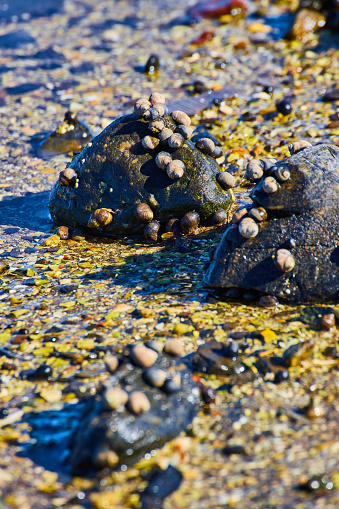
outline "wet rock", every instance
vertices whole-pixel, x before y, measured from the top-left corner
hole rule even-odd
[[[73,227],[86,226],[93,210],[104,208],[114,211],[114,220],[103,228],[104,233],[141,234],[144,226],[135,218],[135,206],[141,202],[152,208],[155,220],[166,223],[171,216],[182,217],[186,212],[194,210],[200,215],[202,221],[206,220],[219,208],[229,209],[233,199],[228,191],[222,190],[216,180],[216,174],[220,172],[220,167],[214,159],[198,150],[190,140],[186,140],[181,148],[175,149],[169,147],[166,141],[162,141],[155,150],[146,150],[142,145],[142,140],[150,134],[147,120],[137,118],[135,113],[121,118],[114,122],[88,144],[84,150],[72,160],[70,166],[77,174],[78,180],[74,188],[66,188],[56,183],[51,193],[49,206],[52,217],[57,223]],[[168,177],[167,173],[157,166],[156,159],[158,152],[164,152],[163,148],[173,159],[184,163],[185,170],[182,177],[174,180]],[[162,140],[163,133],[167,130],[174,132],[176,125],[171,117],[165,117],[168,128],[162,130],[159,136]],[[186,118],[179,114],[178,121],[182,122]]]
[[[205,283],[209,286],[220,288],[220,292],[226,296],[225,291],[234,289],[253,290],[286,301],[295,302],[338,299],[339,295],[339,252],[336,240],[339,232],[338,208],[339,188],[339,152],[338,147],[324,144],[304,149],[276,164],[273,171],[288,170],[290,177],[287,181],[279,183],[279,189],[273,194],[268,193],[264,185],[267,172],[273,172],[272,168],[266,171],[250,194],[255,207],[263,207],[267,213],[267,220],[257,224],[259,231],[256,237],[246,239],[242,236],[238,225],[231,226],[225,233],[216,251],[205,276]],[[247,214],[244,208],[242,218]],[[288,259],[288,267],[283,261]],[[286,254],[282,261],[281,254]]]
[[[326,25],[326,19],[324,15],[312,9],[300,9],[297,13],[291,29],[286,33],[285,38],[295,40],[295,39],[299,40],[306,41],[308,35],[313,33]]]
[[[78,120],[76,113],[68,111],[65,115],[63,123],[54,131],[45,138],[39,145],[39,151],[46,153],[59,153],[78,152],[82,150],[93,137],[91,130],[82,122]]]
[[[153,365],[157,359],[158,355],[155,351],[143,345],[139,345],[141,346],[136,346],[132,349],[130,357],[132,362],[136,365],[142,367],[149,367]]]
[[[29,32],[25,30],[18,30],[16,31],[8,32],[8,33],[0,36],[0,48],[4,49],[17,48],[27,44],[35,43],[35,40]]]
[[[88,399],[83,409],[83,414],[76,429],[70,440],[71,450],[70,462],[75,473],[83,473],[92,468],[100,468],[109,465],[107,454],[110,451],[117,455],[118,461],[113,466],[121,464],[131,464],[153,449],[160,447],[166,442],[187,429],[198,409],[200,404],[199,388],[192,379],[190,371],[184,367],[180,358],[176,359],[167,355],[159,355],[153,367],[145,370],[139,367],[133,367],[129,362],[123,362],[107,382],[111,391],[115,388],[122,390],[129,394],[127,405],[116,410],[108,410],[104,402],[105,395],[98,394]],[[173,375],[170,380],[175,380],[179,375],[181,382],[180,387],[175,391],[166,392],[161,388],[152,386],[148,383],[150,371],[159,370],[166,373],[170,368]],[[147,400],[149,404],[148,412],[145,405],[140,405]],[[97,461],[99,455],[104,461]],[[141,409],[144,413],[136,413]]]
[[[164,499],[179,488],[182,482],[183,478],[182,474],[177,469],[170,465],[164,470],[159,469],[152,473],[147,486],[140,498],[141,504],[141,509],[162,509]]]
[[[200,346],[196,352],[192,356],[190,361],[194,370],[201,373],[211,374],[215,374],[219,376],[231,376],[236,374],[240,374],[245,371],[244,367],[240,359],[235,356],[229,356],[227,352],[225,353],[225,345],[215,340],[212,340]]]

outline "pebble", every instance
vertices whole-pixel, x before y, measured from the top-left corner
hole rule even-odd
[[[150,402],[146,395],[143,392],[139,391],[133,391],[130,395],[128,400],[128,404],[127,405],[130,411],[136,414],[145,413],[149,411],[151,406]]]
[[[8,271],[9,266],[8,265],[5,261],[1,260],[0,261],[0,274],[3,274],[7,269]]]
[[[185,113],[184,112],[179,110],[176,110],[171,113],[172,118],[176,124],[181,125],[188,127],[191,125],[191,120],[189,116]]]
[[[177,133],[173,133],[168,139],[168,145],[172,148],[177,149],[182,147],[184,143],[184,138],[181,134]]]
[[[107,370],[111,373],[114,373],[117,369],[119,365],[119,360],[117,356],[112,354],[107,354],[104,359]]]
[[[150,136],[146,135],[142,140],[142,144],[145,149],[149,150],[153,150],[157,147],[159,143],[159,139],[155,137]]]
[[[236,178],[231,174],[227,172],[220,172],[216,175],[216,179],[220,186],[225,190],[236,187]]]
[[[292,111],[292,107],[291,100],[287,98],[286,98],[281,101],[276,103],[276,107],[278,112],[285,116],[291,113]]]
[[[150,340],[146,342],[145,345],[146,346],[151,349],[155,351],[160,354],[163,351],[164,347],[164,343],[160,341],[152,340]]]
[[[131,350],[130,357],[132,363],[138,366],[143,367],[151,367],[156,361],[158,357],[157,352],[143,345],[137,345]]]
[[[114,410],[121,406],[124,406],[128,400],[128,396],[127,392],[120,388],[112,387],[107,387],[103,395],[102,399],[102,403],[105,408]]]
[[[176,356],[181,356],[184,350],[182,342],[176,339],[172,338],[166,340],[164,347],[164,352],[171,355]]]
[[[169,380],[166,380],[162,387],[162,390],[166,393],[171,394],[179,391],[181,386],[181,385],[178,384],[176,380],[172,379],[167,379]]]
[[[173,179],[173,180],[182,178],[185,172],[186,167],[184,163],[180,160],[176,159],[177,160],[172,160],[167,166],[167,174],[169,178]]]
[[[172,160],[172,159],[171,155],[167,152],[162,151],[157,154],[155,161],[158,167],[163,170],[166,170],[168,165]]]
[[[279,384],[289,379],[289,374],[288,370],[280,370],[275,373],[274,380],[273,380],[275,384]]]
[[[262,186],[262,190],[266,193],[269,194],[273,194],[278,191],[279,187],[279,186],[276,180],[272,177],[266,177],[263,182]]]
[[[158,388],[162,387],[167,377],[167,373],[163,370],[155,368],[150,368],[146,370],[145,370],[143,374],[143,379],[144,377],[145,382],[154,387],[158,387]]]
[[[239,232],[242,237],[247,238],[253,238],[257,236],[259,232],[259,229],[257,224],[253,219],[248,217],[241,220],[239,224]]]

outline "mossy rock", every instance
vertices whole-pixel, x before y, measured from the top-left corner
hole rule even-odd
[[[152,209],[156,220],[165,223],[174,216],[179,218],[187,212],[194,210],[199,213],[202,222],[207,220],[214,211],[220,208],[229,209],[233,201],[233,196],[231,192],[223,190],[217,182],[215,176],[220,170],[218,163],[212,158],[202,153],[188,139],[179,150],[171,149],[167,146],[161,146],[150,153],[143,148],[141,140],[150,133],[147,121],[137,119],[133,113],[115,121],[89,143],[81,153],[69,165],[77,173],[77,181],[74,187],[60,185],[60,180],[55,184],[50,196],[49,208],[54,221],[71,227],[86,226],[93,211],[100,208],[110,209],[113,213],[113,221],[102,229],[103,233],[116,234],[137,234],[142,232],[144,226],[133,216],[137,203],[147,203]],[[173,159],[181,159],[187,167],[184,176],[177,180],[171,180],[165,171],[158,168],[155,162],[155,156],[161,149],[171,153]],[[167,127],[176,128],[171,119],[166,117]]]

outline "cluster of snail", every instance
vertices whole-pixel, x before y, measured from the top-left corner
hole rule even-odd
[[[262,159],[253,159],[247,164],[245,176],[249,181],[254,182],[258,181],[263,178],[262,191],[268,194],[272,194],[276,193],[284,182],[288,181],[291,177],[290,171],[281,165],[277,166],[277,160],[273,158],[266,158]],[[238,230],[240,235],[247,239],[256,237],[259,232],[259,228],[258,223],[268,220],[268,214],[264,207],[254,205],[249,208],[246,206],[239,209],[235,212],[232,218],[232,223],[238,225]],[[278,270],[282,272],[288,272],[294,269],[295,264],[295,260],[289,249],[278,249],[274,258],[274,262]],[[312,145],[307,141],[301,140],[289,145],[289,149],[291,156]],[[291,244],[291,248],[295,247]]]
[[[180,110],[173,111],[170,115],[176,125],[175,132],[170,127],[165,118],[170,114],[165,103],[165,97],[159,93],[152,93],[148,99],[138,99],[134,106],[134,111],[138,118],[149,121],[148,127],[152,134],[145,136],[142,140],[142,145],[146,150],[153,151],[158,148],[160,144],[167,146],[172,149],[178,149],[182,147],[186,140],[191,140],[194,130],[190,127],[191,121],[190,117],[184,112]],[[161,151],[156,156],[155,161],[158,167],[167,172],[168,177],[174,180],[182,178],[186,169],[185,165],[181,160],[172,158],[171,154],[165,151]],[[205,137],[196,141],[195,145],[198,149],[216,159],[223,155],[222,149],[216,145],[211,139]]]

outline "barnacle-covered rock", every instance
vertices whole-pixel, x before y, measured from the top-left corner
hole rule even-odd
[[[182,217],[187,211],[196,210],[202,221],[209,219],[215,210],[222,208],[228,210],[233,200],[231,193],[220,186],[215,177],[220,171],[220,167],[214,159],[198,150],[191,141],[174,132],[177,126],[171,116],[164,117],[166,128],[150,136],[149,119],[140,118],[141,110],[149,103],[138,100],[136,108],[137,112],[118,119],[91,141],[79,155],[74,158],[70,165],[77,175],[77,184],[73,187],[60,185],[60,182],[56,183],[51,193],[49,205],[52,218],[59,223],[74,227],[87,226],[92,213],[98,209],[107,209],[112,211],[113,220],[102,227],[102,232],[113,234],[141,234],[143,229],[142,225],[135,214],[137,203],[144,203],[152,209],[155,221],[167,223],[171,217]],[[179,178],[170,178],[165,169],[165,162],[158,159],[165,149],[170,161],[172,159],[183,165],[184,171]],[[167,133],[183,142],[176,148],[166,141]],[[182,124],[187,116],[182,112],[175,112],[174,117]],[[148,140],[157,141],[149,147]],[[152,107],[145,112],[151,112]]]
[[[276,164],[276,170],[268,169],[250,193],[254,207],[262,207],[267,213],[268,218],[258,223],[259,234],[254,238],[244,238],[239,229],[239,224],[232,225],[225,233],[217,249],[205,276],[205,283],[211,287],[219,288],[225,296],[231,295],[235,288],[246,291],[250,289],[265,294],[277,297],[281,300],[293,302],[339,299],[339,149],[335,146],[325,144],[312,147],[307,146],[290,157]],[[287,169],[291,178],[279,184],[279,189],[271,195],[264,190],[268,172]]]

